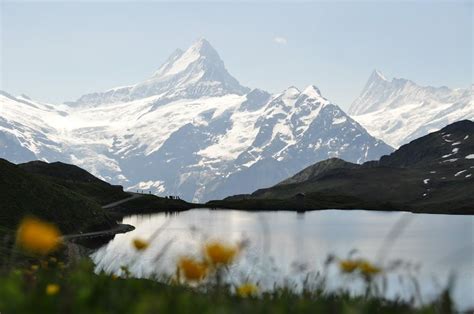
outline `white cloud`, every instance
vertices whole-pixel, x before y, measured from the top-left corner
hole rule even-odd
[[[287,39],[283,37],[278,37],[280,36],[276,37],[272,40],[276,43],[280,45],[286,45],[287,43]]]

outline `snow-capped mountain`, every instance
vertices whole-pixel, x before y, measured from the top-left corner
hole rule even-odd
[[[467,89],[452,89],[445,87],[420,86],[409,80],[395,78],[391,80],[386,79],[380,72],[375,70],[371,75],[361,94],[352,104],[348,112],[352,117],[363,125],[371,134],[393,146],[398,147],[417,138],[442,128],[456,121],[467,119],[474,119],[473,88]]]
[[[242,95],[248,93],[249,89],[240,85],[238,81],[229,74],[218,54],[206,39],[200,39],[185,51],[177,49],[159,69],[148,80],[133,85],[115,88],[102,92],[84,95],[75,102],[76,104],[95,105],[117,102],[131,101],[157,95],[161,95],[160,100],[162,102],[181,98],[196,99],[201,97],[220,96],[228,94],[235,94]]]
[[[135,85],[83,96],[72,104],[55,106],[5,94],[0,96],[0,156],[16,162],[34,159],[57,160],[75,164],[107,180],[131,189],[147,189],[162,195],[176,194],[187,200],[202,201],[240,193],[247,193],[276,183],[309,165],[329,157],[338,157],[349,161],[361,163],[391,152],[391,147],[369,135],[366,130],[323,96],[316,87],[310,86],[301,91],[293,86],[274,96],[260,89],[250,90],[242,86],[227,71],[217,53],[206,40],[199,40],[184,52],[177,50],[150,79]]]

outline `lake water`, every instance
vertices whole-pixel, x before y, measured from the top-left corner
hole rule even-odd
[[[274,284],[293,283],[298,286],[306,275],[322,269],[327,256],[331,254],[343,258],[356,248],[355,257],[363,257],[387,267],[395,259],[410,263],[388,274],[389,288],[387,292],[388,297],[410,295],[414,290],[413,284],[399,277],[406,278],[408,273],[415,274],[420,283],[423,300],[427,301],[446,286],[450,272],[457,274],[453,292],[458,309],[474,307],[474,217],[356,210],[349,211],[331,210],[307,212],[303,214],[292,212],[252,212],[229,210],[196,209],[172,215],[160,214],[128,216],[123,219],[123,223],[135,226],[135,231],[118,235],[110,242],[92,255],[97,270],[120,274],[120,267],[126,265],[134,277],[151,277],[156,273],[174,273],[177,258],[181,255],[198,254],[203,242],[209,239],[232,241],[249,240],[249,245],[231,269],[229,280],[236,283],[250,279],[258,282],[262,288],[270,288]],[[335,266],[328,269],[329,287],[335,288],[349,285],[354,292],[358,291],[357,281],[349,283]],[[148,239],[157,229],[161,230],[147,251],[137,252],[132,246],[132,240],[136,238]],[[154,258],[161,256],[157,263]]]

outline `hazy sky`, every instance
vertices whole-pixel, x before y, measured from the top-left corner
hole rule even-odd
[[[230,73],[246,86],[263,88],[271,92],[278,92],[292,85],[301,88],[311,84],[318,86],[324,96],[346,109],[358,95],[372,70],[377,67],[387,77],[404,77],[423,85],[466,87],[472,83],[473,33],[472,2],[390,2],[381,4],[376,2],[260,3],[217,3],[213,2],[173,3],[80,2],[20,3],[1,1],[1,74],[0,89],[16,95],[24,93],[35,99],[52,102],[74,100],[83,94],[141,81],[149,77],[176,48],[186,48],[200,37],[207,38],[219,53]]]

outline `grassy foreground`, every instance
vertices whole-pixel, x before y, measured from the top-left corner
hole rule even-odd
[[[415,290],[411,300],[388,300],[384,298],[383,277],[398,266],[382,266],[365,259],[352,256],[343,259],[335,257],[328,258],[325,270],[318,274],[315,281],[308,276],[298,293],[290,283],[275,287],[270,291],[261,290],[258,283],[249,278],[242,282],[233,281],[228,270],[246,249],[249,243],[245,240],[235,243],[209,239],[204,242],[199,252],[190,252],[178,257],[174,274],[154,273],[154,280],[130,278],[129,265],[123,265],[118,274],[95,273],[93,263],[83,254],[71,254],[71,252],[80,250],[80,246],[70,243],[62,237],[59,229],[53,224],[31,217],[26,217],[16,231],[14,243],[10,245],[0,242],[0,313],[290,313],[455,313],[448,288],[433,301],[416,306],[417,294]],[[363,283],[365,292],[358,296],[348,293],[349,289],[329,290],[326,286],[328,267],[338,267],[342,276],[351,281],[357,280]],[[162,225],[148,238],[134,238],[130,244],[134,249],[137,259],[144,257],[143,252],[147,250],[166,225]],[[158,264],[166,253],[166,245],[152,260]]]
[[[227,287],[209,286],[205,292],[182,285],[166,285],[152,280],[119,278],[104,274],[94,274],[91,263],[85,261],[69,269],[61,269],[56,262],[35,270],[16,269],[0,275],[0,312],[5,313],[452,313],[453,311],[449,294],[444,294],[432,304],[417,308],[408,303],[388,301],[373,297],[351,297],[346,293],[326,294],[320,291],[309,291],[301,295],[295,294],[286,289],[282,289],[255,297],[244,297],[236,295]]]

